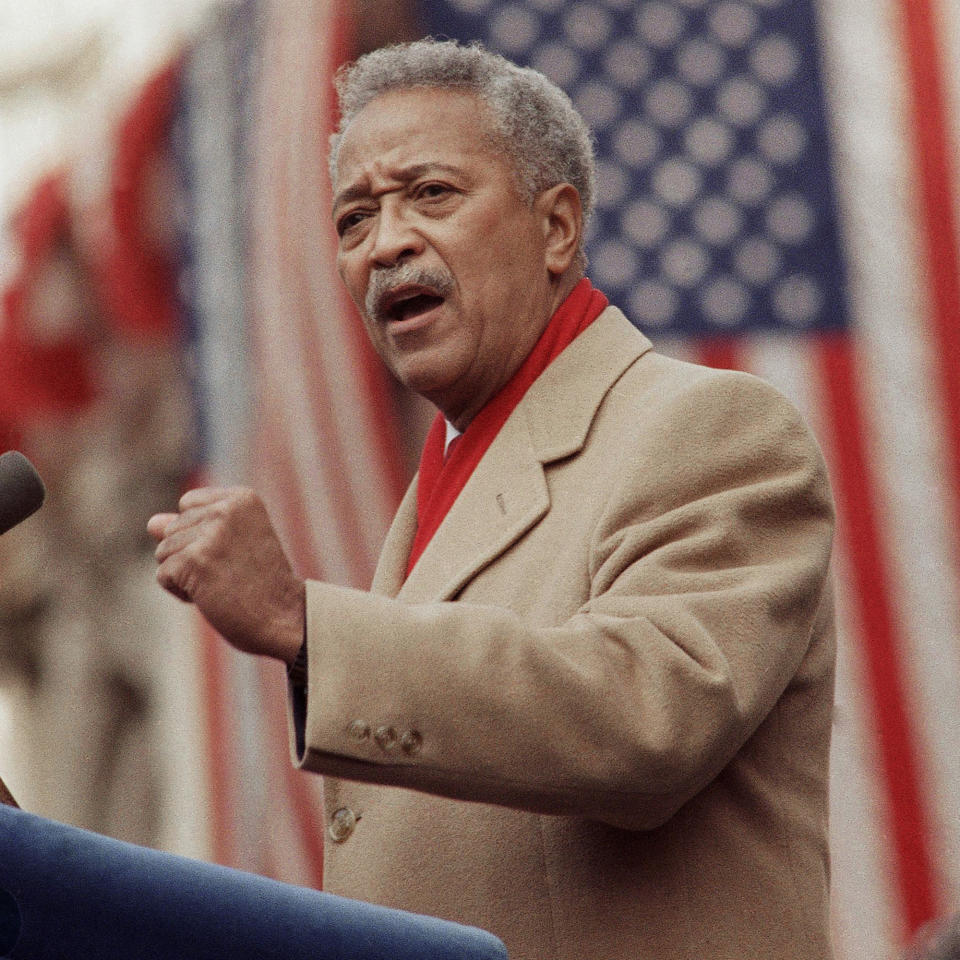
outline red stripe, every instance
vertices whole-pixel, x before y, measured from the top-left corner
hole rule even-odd
[[[740,342],[737,338],[718,336],[704,339],[697,344],[698,359],[701,364],[718,369],[740,370],[744,369],[742,352]]]
[[[944,430],[955,503],[954,531],[960,535],[960,243],[953,187],[956,181],[953,163],[957,147],[951,142],[944,85],[945,69],[938,40],[931,0],[900,0],[911,108],[913,158],[919,189],[922,244],[926,262],[932,327],[935,336],[944,414]],[[959,539],[956,546],[960,556]]]
[[[888,807],[889,831],[893,841],[894,868],[904,939],[937,915],[938,900],[931,857],[930,817],[920,770],[917,741],[908,707],[902,644],[892,600],[891,579],[879,526],[877,496],[866,447],[861,395],[852,347],[842,334],[822,337],[817,348],[817,361],[829,415],[824,437],[831,464],[838,509],[838,532],[844,539],[851,564],[851,610],[860,626],[862,641],[861,655],[866,669]]]

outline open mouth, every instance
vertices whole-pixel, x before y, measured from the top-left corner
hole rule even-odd
[[[444,298],[436,294],[425,292],[416,292],[409,295],[403,295],[390,304],[386,311],[387,318],[394,321],[405,321],[430,311],[444,302]]]

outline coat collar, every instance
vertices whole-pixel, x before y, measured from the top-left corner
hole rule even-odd
[[[373,591],[412,601],[449,600],[472,578],[548,513],[550,501],[543,465],[580,452],[602,399],[624,370],[652,346],[615,307],[608,307],[544,372],[532,386],[501,429],[411,573],[404,582],[406,564],[416,527],[416,480],[409,488],[388,534],[373,582]]]

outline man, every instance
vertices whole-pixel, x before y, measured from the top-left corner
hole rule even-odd
[[[333,892],[487,927],[504,939],[513,960],[679,958],[818,960],[829,957],[826,769],[831,715],[834,649],[827,575],[833,512],[821,457],[793,408],[762,381],[665,359],[585,278],[582,241],[593,190],[589,134],[565,96],[543,78],[479,49],[429,41],[375,51],[339,78],[343,121],[331,157],[340,272],[379,354],[399,379],[434,402],[442,414],[428,436],[419,476],[399,509],[369,593],[297,579],[286,562],[260,502],[250,491],[197,490],[184,496],[180,513],[153,517],[161,585],[195,603],[234,646],[291,663],[292,742],[296,763],[327,776],[326,884]]]

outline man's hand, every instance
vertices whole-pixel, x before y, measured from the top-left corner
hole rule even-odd
[[[179,502],[180,513],[157,514],[149,520],[147,530],[158,543],[156,554],[159,565],[156,578],[163,587],[181,599],[195,604],[214,628],[236,648],[247,653],[270,656],[292,664],[304,639],[305,584],[292,570],[261,499],[251,490],[240,488],[202,488],[187,492]]]

